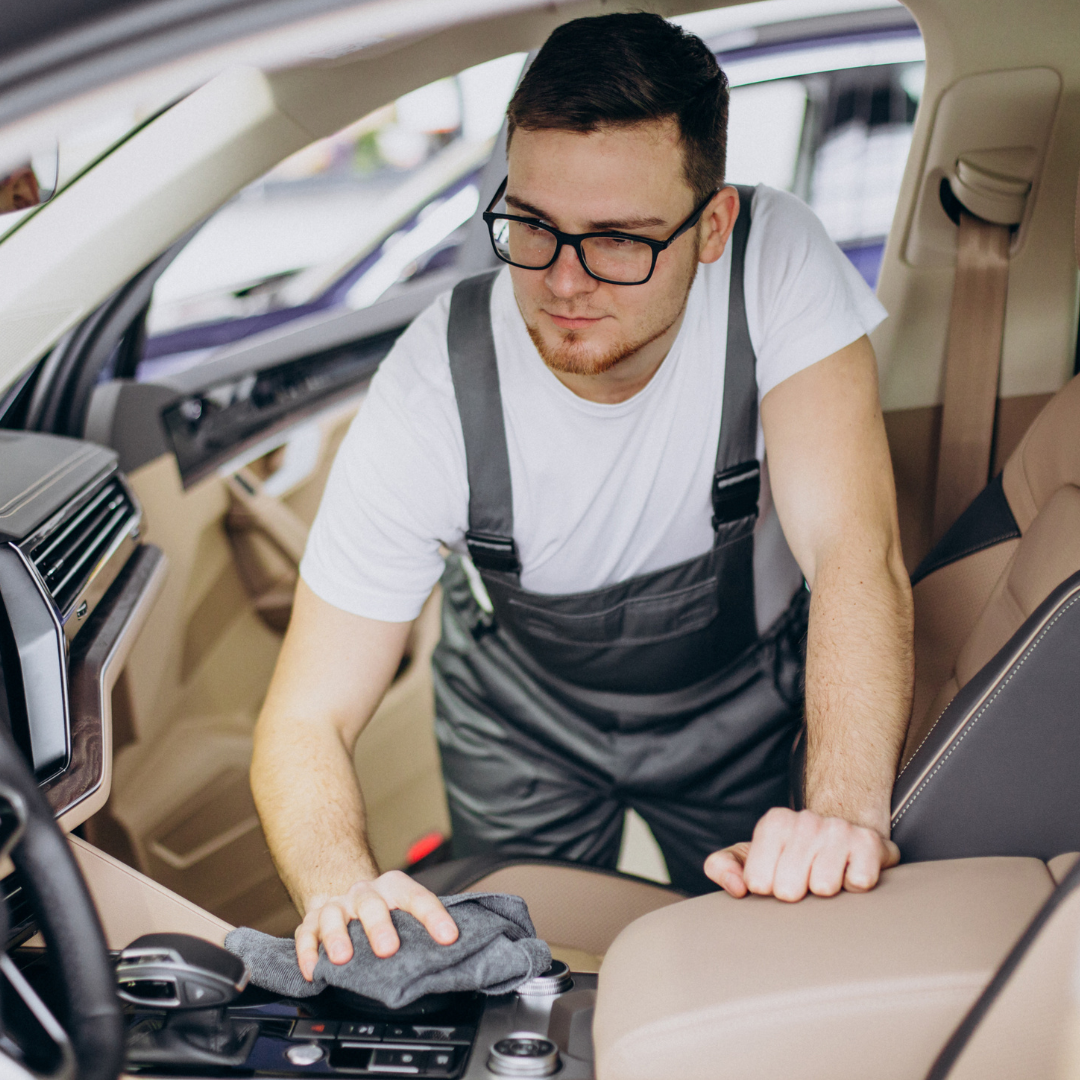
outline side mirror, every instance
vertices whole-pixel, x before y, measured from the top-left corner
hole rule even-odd
[[[59,148],[55,145],[50,149],[34,156],[0,176],[0,214],[26,210],[48,201],[56,193],[59,167]]]

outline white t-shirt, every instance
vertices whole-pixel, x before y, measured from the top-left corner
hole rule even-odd
[[[621,404],[599,404],[577,397],[544,365],[525,329],[506,268],[495,279],[491,307],[513,491],[514,534],[522,565],[521,586],[548,595],[596,589],[703,554],[712,546],[710,489],[721,422],[731,245],[719,261],[699,267],[676,342],[645,389]],[[384,360],[336,457],[302,563],[301,575],[317,595],[343,610],[379,620],[406,621],[414,618],[443,570],[440,544],[464,552],[469,498],[464,441],[449,367],[447,339],[448,293],[415,319]],[[745,296],[750,337],[756,354],[759,395],[870,331],[887,313],[805,204],[792,195],[761,186],[755,192],[745,266]]]

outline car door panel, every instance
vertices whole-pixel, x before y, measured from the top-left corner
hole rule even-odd
[[[131,472],[130,480],[145,508],[148,536],[158,538],[173,567],[163,597],[138,643],[123,688],[130,716],[131,738],[117,755],[112,798],[102,815],[88,823],[88,837],[119,857],[133,857],[138,869],[223,918],[277,932],[288,932],[298,919],[271,863],[248,787],[251,733],[280,645],[286,606],[278,610],[276,630],[260,609],[261,590],[253,590],[238,555],[235,501],[229,492],[230,465],[185,486],[174,454],[165,454]],[[408,847],[422,835],[450,832],[433,729],[433,694],[428,660],[438,637],[438,595],[432,595],[410,638],[408,661],[357,745],[356,762],[368,810],[370,837],[376,857],[385,868],[405,865]],[[330,465],[358,405],[355,393],[350,401],[334,403],[296,427],[318,433],[318,448],[310,469],[279,496],[266,496],[305,532],[314,517]],[[256,525],[245,528],[242,551],[268,561],[276,554],[282,594],[295,579],[295,565]],[[286,458],[287,430],[275,447],[242,466],[248,475],[270,480]]]

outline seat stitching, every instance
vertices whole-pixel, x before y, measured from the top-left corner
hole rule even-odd
[[[1038,646],[1054,625],[1073,605],[1080,601],[1080,596],[1074,596],[1047,624],[1010,671],[1007,676],[994,693],[965,725],[960,735],[956,737],[952,746],[914,792],[893,824],[898,824],[919,796],[985,712],[990,707]]]
[[[1022,535],[1017,526],[1016,531],[1006,532],[976,542],[952,556],[948,560],[934,564],[916,579],[912,574],[912,587],[927,579],[937,572],[955,564],[955,563],[989,548],[996,546],[1014,539],[1021,539]]]
[[[908,769],[920,750],[936,729],[937,725],[948,710],[951,700],[940,713],[923,738],[913,752],[907,763],[903,767],[897,775],[896,780],[900,779]],[[1070,600],[1069,604],[1062,608],[1046,626],[1037,639],[1032,644],[1028,649],[1033,649],[1038,643],[1044,633],[1048,631],[1053,624],[1053,622],[1067,611],[1073,600]],[[1019,609],[1020,605],[1015,596],[1011,596],[1012,599]],[[1027,658],[1028,653],[1026,653],[1019,663],[1023,663],[1023,660]],[[994,696],[996,697],[998,692],[1005,686],[1004,682]],[[984,703],[984,708],[991,703],[988,701]],[[1008,583],[1006,582],[1006,588],[1008,588]],[[1012,673],[1010,673],[1010,679]],[[959,688],[957,692],[959,693]]]

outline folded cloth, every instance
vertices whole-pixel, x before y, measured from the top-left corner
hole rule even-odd
[[[276,938],[249,928],[237,928],[227,935],[224,946],[247,963],[254,985],[293,998],[312,997],[328,987],[338,987],[378,1001],[389,1008],[401,1008],[427,994],[460,991],[480,991],[486,994],[505,994],[546,970],[552,962],[547,944],[537,938],[523,898],[505,894],[477,893],[440,897],[460,930],[456,942],[446,946],[435,942],[421,923],[411,914],[396,910],[390,914],[401,941],[400,949],[388,959],[375,957],[359,921],[350,922],[348,929],[354,948],[353,958],[344,965],[332,964],[321,946],[312,982],[307,982],[299,971],[293,938]]]

